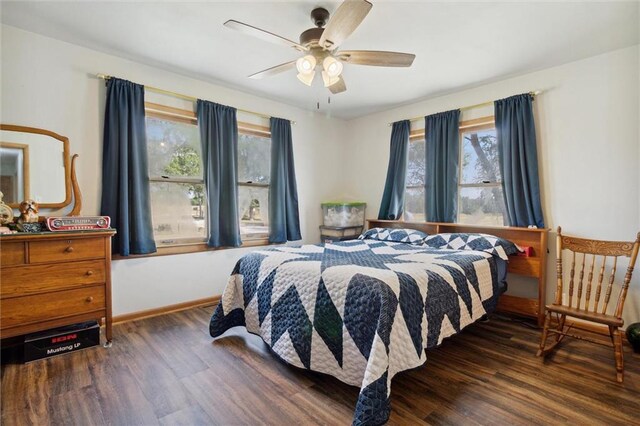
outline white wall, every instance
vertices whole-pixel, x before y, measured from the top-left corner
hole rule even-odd
[[[334,198],[341,182],[340,149],[345,128],[344,122],[230,89],[214,85],[7,26],[2,25],[1,62],[1,122],[48,129],[69,137],[71,152],[79,154],[78,178],[83,194],[83,215],[99,214],[101,182],[101,160],[105,82],[94,77],[96,73],[103,73],[237,107],[294,120],[293,134],[303,242],[318,242],[321,220],[320,201]],[[138,259],[117,260],[113,262],[113,310],[116,315],[213,296],[221,293],[234,264],[249,249],[234,249],[201,253]]]
[[[348,122],[347,155],[350,165],[347,170],[345,195],[351,195],[368,202],[369,217],[377,214],[383,190],[388,158],[390,131],[387,123],[411,117],[426,115],[535,90],[544,91],[535,100],[543,208],[547,227],[551,228],[547,286],[547,300],[552,301],[555,287],[555,228],[561,224],[564,233],[603,239],[632,240],[640,229],[640,194],[639,63],[640,46],[634,46],[560,66],[378,113]],[[640,273],[636,272],[625,309],[626,322],[640,320]],[[463,111],[462,121],[494,114],[492,106]],[[512,294],[532,294],[531,283],[510,279]]]

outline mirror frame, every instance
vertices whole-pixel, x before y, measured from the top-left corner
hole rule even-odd
[[[72,200],[72,183],[71,164],[69,143],[69,139],[66,137],[45,129],[24,126],[5,124],[0,124],[0,130],[37,134],[48,136],[58,140],[63,143],[63,151],[65,174],[65,200],[58,203],[38,203],[40,208],[55,209],[61,209],[71,204]],[[20,203],[7,204],[12,208],[18,208]]]

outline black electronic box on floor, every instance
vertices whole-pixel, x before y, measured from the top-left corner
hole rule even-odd
[[[36,360],[79,350],[99,345],[100,341],[100,328],[96,321],[92,322],[87,322],[31,334],[25,336],[24,345],[24,362],[28,362]]]

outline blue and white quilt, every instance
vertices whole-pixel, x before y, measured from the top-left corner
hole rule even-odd
[[[285,246],[251,252],[239,260],[210,322],[210,335],[216,338],[232,327],[245,326],[248,332],[259,335],[281,359],[295,366],[331,375],[348,384],[361,387],[352,423],[356,425],[377,425],[387,421],[390,413],[390,382],[397,373],[420,366],[426,361],[425,349],[437,346],[445,339],[494,309],[501,291],[497,276],[496,257],[484,251],[441,249],[405,243],[363,239],[323,245]]]

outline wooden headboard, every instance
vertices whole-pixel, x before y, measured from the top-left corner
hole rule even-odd
[[[367,220],[368,229],[377,227],[390,228],[406,228],[419,230],[428,234],[447,233],[481,233],[490,234],[511,241],[519,246],[531,247],[532,256],[511,256],[508,265],[508,272],[514,274],[536,278],[538,282],[538,299],[533,299],[504,295],[500,297],[498,305],[499,310],[536,318],[540,327],[544,320],[545,290],[545,283],[548,229],[543,229],[512,227],[497,227],[451,223],[423,222],[408,222],[385,220]]]

